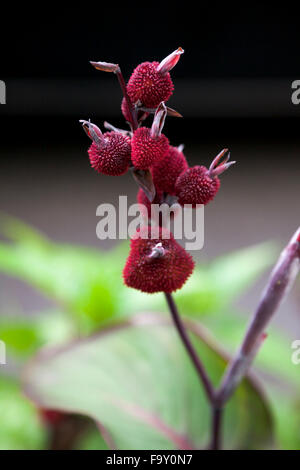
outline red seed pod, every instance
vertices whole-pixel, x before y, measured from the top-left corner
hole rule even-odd
[[[94,141],[93,142],[88,151],[91,165],[97,172],[108,175],[117,176],[126,173],[129,167],[131,152],[130,139],[122,133],[116,132],[107,132],[102,135],[98,142]]]
[[[169,151],[169,142],[166,136],[161,133],[167,113],[167,108],[163,102],[159,104],[159,105],[155,113],[151,129],[144,127],[138,128],[134,133],[131,141],[132,151],[132,164],[138,169],[145,170],[152,166],[153,163],[164,157],[164,155]]]
[[[191,256],[175,240],[171,232],[164,228],[159,228],[158,238],[152,239],[150,238],[151,227],[142,227],[131,241],[130,253],[127,259],[123,272],[124,283],[128,286],[140,290],[147,293],[163,292],[170,293],[181,288],[192,273],[194,268],[194,262]]]
[[[161,101],[167,101],[173,93],[174,86],[169,73],[162,75],[157,72],[158,62],[144,62],[136,67],[129,80],[127,86],[127,91],[132,103],[140,102],[143,106],[151,108],[156,108]]]
[[[138,102],[142,105],[148,108],[156,108],[161,101],[167,101],[172,94],[174,87],[173,83],[170,77],[169,71],[175,66],[183,52],[182,48],[179,48],[161,62],[145,62],[137,66],[130,78],[127,85],[127,92],[133,104]]]
[[[145,170],[152,166],[153,163],[163,157],[168,151],[169,146],[169,142],[166,136],[162,134],[158,137],[151,137],[151,130],[145,127],[141,127],[135,131],[131,142],[132,150],[132,162],[135,167],[142,170]]]
[[[212,200],[216,194],[220,186],[220,182],[219,177],[211,178],[208,173],[208,169],[204,166],[195,166],[187,170],[179,176],[176,182],[176,194],[178,197],[178,202],[182,205],[187,204],[191,204],[194,206],[197,204],[206,204]]]
[[[211,201],[215,196],[219,189],[220,185],[219,175],[236,162],[228,162],[230,155],[227,149],[223,149],[213,161],[209,169],[204,166],[196,166],[188,169],[179,176],[176,182],[175,188],[178,201],[181,205],[187,204],[191,204],[195,207],[196,204],[203,204],[205,205]],[[224,155],[226,157],[223,162],[219,163]]]
[[[175,184],[177,179],[181,173],[188,169],[188,164],[184,155],[181,150],[181,147],[177,148],[172,146],[170,146],[167,154],[161,159],[155,162],[152,167],[152,175],[155,186],[159,189],[171,195],[175,195]]]

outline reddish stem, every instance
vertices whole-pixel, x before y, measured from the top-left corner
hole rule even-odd
[[[130,122],[133,131],[137,129],[138,127],[137,115],[136,111],[133,107],[131,100],[128,94],[126,84],[123,75],[119,66],[118,67],[115,73],[116,73],[122,92],[124,97],[126,101],[127,107],[131,118],[131,122]]]
[[[203,365],[194,348],[186,331],[183,323],[178,312],[177,307],[171,294],[165,292],[165,295],[170,311],[172,317],[177,330],[180,337],[184,345],[189,356],[195,367],[199,377],[203,385],[208,399],[211,404],[214,400],[214,390],[211,382],[205,370]]]

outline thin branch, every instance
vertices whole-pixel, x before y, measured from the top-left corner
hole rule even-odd
[[[133,107],[131,100],[128,94],[126,84],[123,75],[119,66],[118,67],[115,72],[117,76],[123,95],[126,101],[127,106],[129,113],[131,117],[131,123],[132,129],[133,131],[137,129],[138,127],[137,115],[136,111]]]
[[[165,296],[175,325],[185,347],[189,356],[195,367],[197,371],[199,377],[203,385],[208,399],[210,403],[214,403],[214,390],[211,382],[204,368],[204,367],[195,350],[185,329],[185,327],[182,321],[178,312],[177,307],[171,294],[165,292]]]
[[[248,328],[241,346],[237,354],[228,367],[226,371],[216,398],[219,404],[224,404],[230,397],[243,378],[247,373],[252,362],[266,336],[265,329],[278,308],[287,295],[294,283],[300,269],[300,228],[299,228],[283,251],[277,263],[272,272],[257,309]]]

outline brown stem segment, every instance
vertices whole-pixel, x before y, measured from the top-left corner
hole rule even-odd
[[[170,311],[172,317],[177,330],[180,337],[184,345],[189,356],[195,367],[199,377],[203,385],[208,399],[211,404],[214,400],[214,390],[211,382],[205,370],[203,365],[198,356],[193,346],[178,312],[177,307],[171,294],[165,292],[165,295]]]
[[[281,303],[285,298],[294,283],[300,269],[300,228],[299,228],[283,251],[271,274],[269,281],[264,291],[256,311],[248,328],[241,346],[235,357],[231,362],[225,372],[222,383],[216,398],[219,404],[223,404],[228,400],[247,372],[262,343],[266,337],[265,329]]]
[[[222,425],[223,409],[222,407],[214,406],[212,408],[212,423],[211,427],[212,431],[211,441],[209,449],[212,450],[220,450],[222,445],[221,440],[222,431],[221,427]]]
[[[137,114],[134,108],[133,107],[131,100],[127,92],[127,89],[125,81],[123,75],[119,66],[118,67],[115,72],[117,76],[123,95],[126,101],[127,106],[131,117],[131,123],[132,129],[133,131],[137,129],[138,127]]]

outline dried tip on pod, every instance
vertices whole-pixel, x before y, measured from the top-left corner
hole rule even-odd
[[[152,125],[150,134],[152,138],[156,138],[160,136],[164,125],[167,114],[167,109],[164,102],[161,102],[157,108],[154,117]]]
[[[79,120],[85,132],[92,141],[92,143],[88,151],[91,165],[97,172],[109,175],[115,176],[124,174],[128,170],[130,162],[131,152],[130,138],[124,133],[116,131],[108,132],[102,134],[101,130],[94,124],[89,121],[83,120]]]
[[[88,136],[96,145],[100,145],[103,139],[103,135],[99,127],[89,121],[84,120],[80,120],[81,126],[82,124],[83,129]]]
[[[183,117],[179,112],[172,108],[168,107],[166,107],[167,111],[167,115],[173,117],[177,117],[181,118]],[[156,110],[155,108],[148,108],[141,106],[142,107],[138,107],[137,110],[142,111],[148,115],[151,114],[155,114]]]
[[[103,71],[106,72],[111,72],[116,73],[118,70],[119,72],[119,65],[117,64],[110,63],[104,62],[98,61],[100,62],[90,61],[90,64],[97,70]]]
[[[165,248],[163,247],[161,242],[159,242],[153,247],[151,252],[148,256],[148,259],[151,260],[155,258],[160,258],[164,256],[165,256],[166,252]]]
[[[180,46],[178,49],[173,52],[160,62],[160,63],[157,68],[157,72],[161,74],[161,75],[165,75],[167,73],[176,65],[184,51]]]
[[[213,178],[221,174],[225,171],[231,166],[237,162],[233,161],[229,162],[230,157],[230,153],[228,149],[226,148],[225,148],[215,157],[211,164],[209,168],[209,175],[212,179]]]

